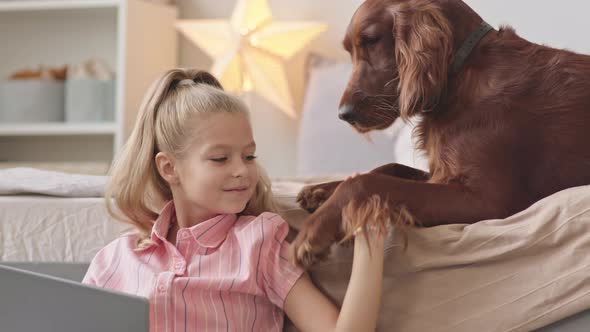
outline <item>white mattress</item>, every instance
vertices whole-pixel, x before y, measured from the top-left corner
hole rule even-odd
[[[104,203],[104,198],[67,198],[44,196],[20,196],[0,196],[0,261],[18,262],[89,262],[98,250],[110,241],[129,229],[128,225],[115,221],[108,216]]]

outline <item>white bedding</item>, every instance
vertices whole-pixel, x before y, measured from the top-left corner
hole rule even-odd
[[[110,219],[106,211],[103,198],[71,198],[40,196],[0,196],[0,261],[37,262],[89,262],[97,251],[107,243],[125,231],[128,226]]]
[[[38,194],[65,197],[102,197],[104,193],[107,177],[81,174],[75,174],[20,167],[18,168],[0,169],[0,195],[27,194]]]

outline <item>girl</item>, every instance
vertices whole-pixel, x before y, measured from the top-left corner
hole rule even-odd
[[[119,159],[114,163],[106,196],[109,213],[135,226],[140,234],[126,235],[110,243],[95,256],[84,279],[84,283],[147,297],[150,304],[150,331],[281,331],[285,312],[300,331],[368,331],[376,328],[382,280],[384,232],[357,232],[352,277],[340,312],[313,284],[302,270],[290,264],[289,244],[285,240],[289,225],[275,211],[268,178],[255,162],[255,144],[246,107],[240,99],[224,92],[218,81],[205,71],[175,69],[167,72],[154,83],[144,100],[136,125]],[[160,213],[155,213],[154,206],[164,206]],[[116,204],[116,211],[111,205],[111,198]]]

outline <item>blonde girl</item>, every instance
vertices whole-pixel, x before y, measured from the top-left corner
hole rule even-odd
[[[356,235],[352,276],[343,305],[340,310],[324,297],[301,269],[290,264],[289,244],[285,239],[289,226],[276,212],[269,180],[255,160],[256,143],[253,138],[247,107],[239,98],[225,92],[217,80],[206,72],[189,69],[173,69],[163,74],[152,86],[145,97],[134,129],[124,149],[112,168],[106,199],[110,214],[135,226],[138,232],[125,235],[100,250],[93,260],[84,279],[84,283],[147,297],[150,304],[150,331],[282,331],[284,312],[301,331],[367,331],[375,329],[380,299],[383,262],[383,232]],[[368,242],[365,236],[375,237]]]

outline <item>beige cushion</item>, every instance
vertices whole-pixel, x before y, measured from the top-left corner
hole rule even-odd
[[[502,220],[489,220],[470,225],[452,225],[418,229],[409,234],[409,245],[405,252],[395,234],[388,239],[384,277],[384,291],[378,331],[422,332],[427,331],[479,332],[494,331],[531,331],[590,307],[590,190],[590,186],[568,189],[541,200],[523,212]],[[345,293],[351,267],[351,249],[334,246],[329,259],[315,266],[311,272],[312,278],[322,290],[336,302],[340,303]],[[307,213],[296,208],[293,196],[283,195],[283,205],[291,207],[286,219],[298,228]],[[295,193],[301,184],[291,183],[281,189]],[[284,331],[296,331],[288,323]]]

